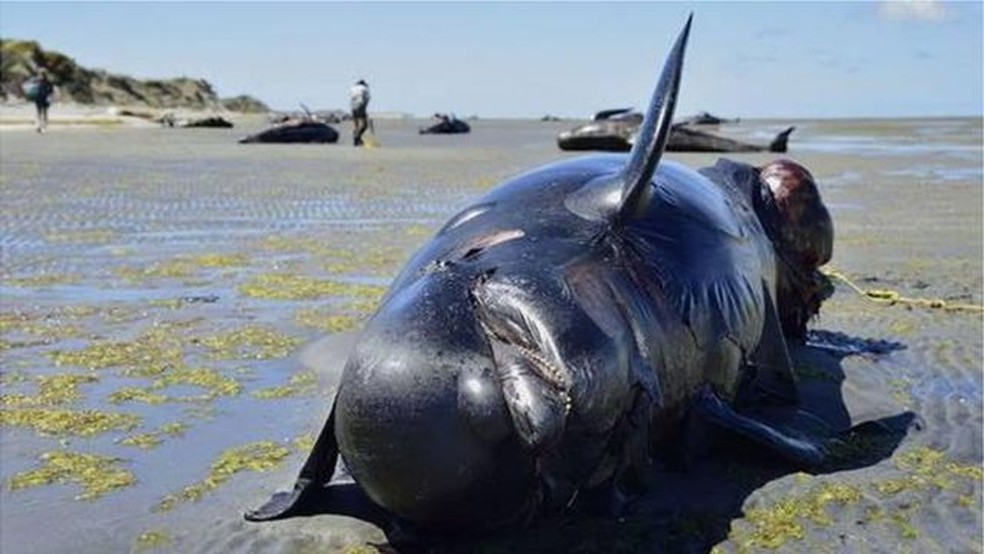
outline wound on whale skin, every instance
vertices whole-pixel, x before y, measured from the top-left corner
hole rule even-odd
[[[760,168],[759,173],[766,190],[763,192],[777,215],[774,229],[768,229],[779,259],[777,298],[783,331],[787,339],[801,339],[806,336],[806,323],[819,312],[820,306],[833,292],[831,282],[817,269],[832,259],[834,232],[832,220],[822,200],[812,175],[806,168],[790,160],[778,160]]]

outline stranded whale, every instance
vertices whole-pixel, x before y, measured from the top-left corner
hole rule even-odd
[[[833,232],[823,206],[807,171],[789,161],[760,168],[724,161],[701,172],[661,159],[670,131],[690,25],[689,20],[670,52],[631,154],[597,154],[538,168],[503,183],[452,218],[405,266],[360,334],[345,367],[326,423],[291,492],[280,493],[246,517],[260,522],[303,513],[322,496],[333,494],[329,483],[339,455],[367,497],[391,513],[422,526],[437,529],[493,528],[526,522],[536,514],[566,509],[588,494],[627,487],[655,453],[692,418],[737,433],[803,466],[820,463],[828,451],[824,440],[800,435],[756,415],[748,407],[796,402],[796,389],[782,330],[783,322],[804,323],[823,298],[819,291],[805,287],[785,296],[776,293],[786,271],[808,276],[831,255]],[[808,201],[820,224],[800,218],[797,201]],[[791,244],[796,256],[778,253]],[[795,289],[802,281],[786,279]]]
[[[433,117],[439,121],[429,126],[420,128],[418,131],[419,134],[460,134],[469,133],[471,129],[469,124],[459,119],[452,114],[446,114],[436,113]]]
[[[310,119],[302,119],[300,120],[291,120],[276,125],[258,133],[240,139],[238,143],[318,143],[333,144],[337,142],[339,135],[337,131],[328,124]]]
[[[570,130],[561,132],[557,138],[559,148],[566,151],[585,151],[590,150],[624,152],[631,150],[638,130],[643,121],[643,115],[630,109],[613,109],[599,112],[595,115],[593,121]],[[739,141],[697,129],[691,126],[697,124],[689,119],[673,125],[670,137],[665,147],[665,151],[692,152],[764,152],[785,153],[787,149],[789,135],[794,131],[796,127],[790,127],[780,133],[766,146]]]

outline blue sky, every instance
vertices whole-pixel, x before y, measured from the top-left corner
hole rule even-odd
[[[982,3],[938,1],[606,3],[572,2],[357,3],[161,2],[4,2],[0,3],[0,37],[30,39],[75,58],[82,65],[140,77],[198,76],[211,82],[221,96],[250,93],[276,108],[294,109],[301,102],[316,108],[345,107],[347,89],[357,78],[366,78],[374,92],[370,111],[398,111],[424,115],[440,110],[485,117],[537,117],[546,114],[581,117],[606,107],[645,106],[665,54],[691,10],[694,22],[677,113],[683,116],[703,109],[729,117],[862,117],[982,115],[982,67]]]

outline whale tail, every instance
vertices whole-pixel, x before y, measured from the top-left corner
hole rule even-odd
[[[787,129],[779,133],[770,144],[768,150],[774,153],[783,153],[787,152],[787,145],[789,136],[797,127],[792,126]]]

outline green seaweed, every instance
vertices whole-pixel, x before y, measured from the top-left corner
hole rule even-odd
[[[891,523],[895,526],[898,531],[901,538],[909,540],[913,540],[919,536],[919,531],[912,524],[909,519],[907,514],[901,513],[893,513],[889,519]]]
[[[827,510],[830,505],[845,505],[862,500],[861,487],[825,482],[806,493],[779,500],[767,506],[752,508],[746,511],[745,520],[733,528],[729,536],[741,553],[758,548],[774,549],[782,547],[790,541],[804,540],[805,534],[804,522],[825,526],[832,524]],[[932,488],[943,489],[952,488],[956,479],[984,480],[984,470],[978,465],[965,465],[948,460],[945,453],[923,446],[895,455],[892,460],[896,468],[904,473],[900,476],[875,480],[866,486],[881,496],[894,496],[907,491],[924,491]],[[863,522],[883,522],[895,527],[901,537],[908,540],[918,537],[919,531],[910,523],[906,509],[885,514],[879,506],[867,506],[864,512]],[[797,476],[797,481],[802,482],[808,478]],[[910,510],[914,502],[906,502]]]
[[[98,342],[79,350],[69,351],[55,350],[47,354],[57,366],[71,365],[92,369],[101,369],[113,367],[123,367],[126,375],[133,376],[151,376],[160,374],[170,368],[183,366],[183,351],[180,343],[173,334],[173,330],[167,326],[156,326],[133,341],[110,341]]]
[[[240,267],[249,265],[250,258],[244,254],[219,254],[211,253],[192,257],[190,261],[198,266],[210,268],[217,268]]]
[[[829,525],[831,521],[827,511],[830,505],[842,505],[859,501],[861,497],[860,489],[853,486],[825,482],[803,495],[781,500],[770,506],[753,508],[746,511],[745,520],[752,528],[746,533],[732,533],[731,538],[737,542],[740,551],[746,551],[751,548],[778,548],[791,540],[801,540],[805,537],[803,522],[809,521],[819,525]]]
[[[314,447],[315,441],[315,435],[311,433],[308,433],[298,437],[293,440],[293,445],[296,450],[302,452],[309,452]]]
[[[311,394],[316,391],[317,380],[316,376],[313,372],[307,371],[291,376],[287,384],[276,387],[271,387],[257,390],[252,393],[253,396],[260,399],[277,399],[292,396]]]
[[[143,449],[148,449],[153,448],[160,444],[163,440],[165,435],[175,437],[183,435],[187,428],[186,424],[179,422],[175,422],[163,425],[155,431],[130,436],[121,440],[120,444],[137,447]]]
[[[333,260],[324,264],[324,269],[329,273],[339,274],[368,273],[376,275],[383,275],[392,273],[404,259],[406,255],[403,249],[394,247],[375,247],[361,250],[347,249],[332,250],[325,253]]]
[[[167,401],[168,397],[151,391],[147,389],[135,387],[125,387],[110,394],[108,401],[115,404],[126,402],[141,402],[152,405],[159,404]]]
[[[325,241],[313,238],[308,238],[286,237],[278,235],[273,235],[262,238],[264,239],[257,245],[264,250],[279,252],[298,252],[317,253],[329,251],[331,250],[325,246]]]
[[[207,368],[192,369],[188,368],[180,368],[168,372],[153,381],[150,389],[159,389],[176,385],[190,385],[205,389],[209,392],[202,397],[198,397],[190,400],[210,400],[217,396],[235,396],[241,392],[242,386],[236,379],[222,375],[215,371]]]
[[[357,327],[360,322],[360,318],[346,314],[342,314],[311,308],[305,308],[298,311],[295,315],[295,321],[300,324],[309,327],[315,328],[328,333],[334,333],[346,331]]]
[[[202,339],[199,343],[209,349],[212,357],[216,359],[260,359],[281,358],[287,356],[300,344],[301,340],[267,328],[255,326],[247,326],[221,333]]]
[[[67,309],[61,309],[52,313],[44,314],[10,313],[0,314],[0,333],[17,332],[30,335],[42,339],[42,343],[47,343],[66,338],[80,338],[85,336],[86,332],[83,327],[66,323],[65,319],[80,319],[86,316],[77,316]],[[15,346],[32,346],[37,344],[35,341],[26,343],[16,343]]]
[[[155,507],[155,511],[168,511],[174,508],[178,502],[198,501],[206,494],[226,482],[235,474],[242,471],[267,471],[278,466],[289,453],[288,449],[271,441],[258,441],[224,451],[210,466],[210,470],[207,476],[201,481],[187,486],[177,493],[165,496]]]
[[[933,488],[942,490],[952,488],[955,479],[969,479],[979,481],[984,479],[984,470],[978,465],[959,464],[947,459],[945,453],[925,446],[921,446],[897,455],[893,459],[894,465],[905,473],[900,477],[884,479],[872,483],[872,488],[882,496],[893,496],[906,491],[915,491]]]
[[[382,297],[374,297],[372,298],[358,298],[345,303],[342,305],[342,309],[348,312],[364,315],[371,314],[378,308],[381,298]]]
[[[17,474],[11,478],[9,486],[13,490],[44,485],[59,482],[69,482],[81,485],[83,492],[75,498],[85,500],[95,499],[113,490],[131,485],[136,481],[132,473],[127,470],[114,467],[120,460],[116,458],[64,451],[56,451],[41,454],[41,467],[33,470]]]
[[[0,312],[0,334],[4,334],[12,330],[20,328],[27,322],[32,320],[31,315],[19,312]]]
[[[371,285],[355,284],[291,274],[261,274],[242,284],[237,287],[239,293],[247,297],[283,300],[298,300],[348,296],[354,297],[379,298],[386,290],[382,287]]]
[[[86,410],[78,411],[59,409],[32,408],[28,409],[5,409],[0,412],[0,425],[25,427],[33,429],[43,434],[60,435],[92,436],[113,430],[128,430],[137,426],[140,421],[140,417],[130,414],[101,412],[94,410]]]
[[[119,443],[127,446],[134,446],[143,449],[150,449],[159,445],[163,440],[155,433],[143,433],[127,437],[121,440]]]
[[[160,432],[174,437],[182,436],[189,426],[185,423],[181,422],[173,422],[162,425],[160,428]]]
[[[171,536],[164,531],[158,530],[149,530],[139,535],[136,540],[134,546],[134,551],[141,552],[148,550],[167,547],[173,542]]]
[[[77,282],[80,278],[76,275],[68,274],[40,274],[24,277],[11,277],[3,278],[0,282],[7,286],[22,288],[26,288],[43,287],[55,285],[69,284]]]
[[[36,395],[8,394],[0,395],[0,406],[7,408],[13,408],[55,406],[59,406],[71,403],[79,398],[78,385],[98,381],[98,377],[91,374],[58,374],[47,376],[37,377],[38,389]]]
[[[139,268],[127,267],[119,268],[115,273],[120,277],[129,281],[136,281],[148,278],[186,278],[192,276],[198,269],[207,268],[215,268],[238,267],[248,265],[249,259],[245,254],[213,254],[193,256],[186,256],[164,261],[155,262],[148,266]]]

